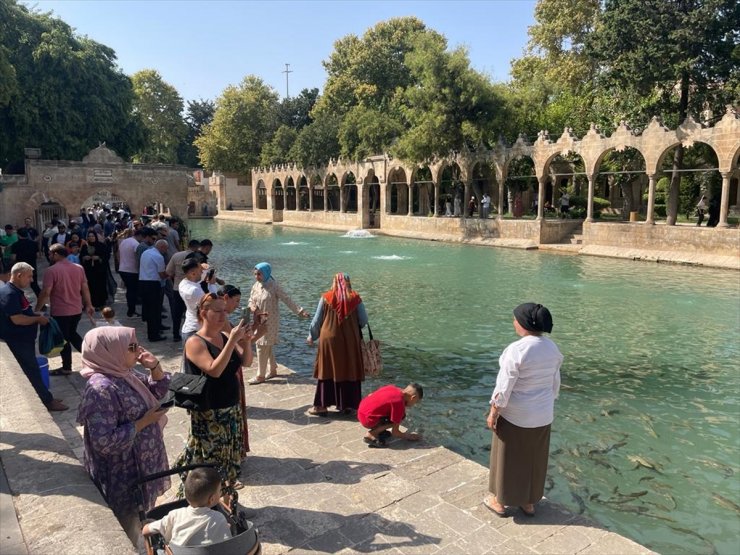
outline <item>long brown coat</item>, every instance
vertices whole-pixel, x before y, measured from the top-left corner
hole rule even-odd
[[[321,380],[332,380],[336,383],[360,381],[364,381],[364,371],[360,343],[361,339],[357,313],[356,309],[339,324],[336,312],[324,301],[323,312],[324,316],[320,331],[318,347],[314,368],[314,378]]]

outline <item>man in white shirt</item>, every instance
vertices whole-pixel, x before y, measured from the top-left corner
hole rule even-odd
[[[198,240],[190,240],[187,250],[175,253],[169,260],[166,267],[168,278],[173,284],[173,293],[170,299],[171,303],[171,310],[173,322],[173,341],[181,341],[180,328],[186,307],[179,293],[179,285],[185,276],[181,266],[183,262],[189,254],[198,250],[200,243]]]
[[[483,219],[487,219],[489,215],[490,210],[491,198],[486,191],[483,196],[481,200],[481,212],[480,217]]]
[[[201,282],[201,278],[203,271],[200,264],[194,258],[186,258],[182,264],[182,268],[185,277],[179,284],[178,289],[180,296],[186,307],[185,317],[185,321],[182,327],[181,336],[184,342],[199,329],[199,324],[197,320],[197,307],[200,300],[206,293]],[[215,282],[215,274],[207,285],[208,292],[216,293],[218,285]]]
[[[162,341],[166,338],[160,334],[161,330],[170,329],[161,325],[164,282],[166,278],[164,255],[167,251],[167,240],[161,239],[154,244],[154,248],[148,249],[141,254],[139,273],[139,288],[142,299],[142,316],[147,325],[147,335],[150,342]]]
[[[139,262],[136,256],[136,250],[140,242],[143,238],[143,234],[141,230],[137,229],[132,237],[128,237],[121,242],[119,246],[119,274],[126,287],[127,316],[132,317],[136,315],[136,306],[138,295],[139,267]]]

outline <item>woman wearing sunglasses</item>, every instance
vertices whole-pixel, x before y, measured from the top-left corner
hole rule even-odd
[[[160,409],[160,401],[167,393],[170,375],[164,372],[157,358],[138,344],[133,327],[105,327],[92,329],[85,335],[82,346],[82,375],[87,381],[78,411],[77,422],[84,426],[84,466],[135,545],[141,532],[136,503],[132,491],[133,483],[142,475],[151,474],[168,469],[167,457],[162,430],[167,420],[164,409]],[[144,488],[144,507],[147,511],[154,506],[157,497],[170,487],[169,477],[147,482]]]
[[[195,375],[204,374],[208,378],[206,386],[208,410],[190,411],[191,429],[184,451],[173,465],[180,466],[199,463],[216,463],[221,473],[224,488],[240,489],[242,485],[240,481],[244,423],[240,401],[238,374],[244,366],[249,366],[252,361],[251,332],[243,320],[227,334],[222,331],[227,317],[225,302],[214,293],[208,293],[201,298],[196,313],[201,328],[185,342],[184,372]]]

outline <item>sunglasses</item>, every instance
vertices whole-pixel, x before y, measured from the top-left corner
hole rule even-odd
[[[138,348],[139,348],[139,344],[135,342],[128,344],[128,350],[131,352],[137,352]]]

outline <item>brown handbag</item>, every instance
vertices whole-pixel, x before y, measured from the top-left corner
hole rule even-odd
[[[362,330],[360,330],[361,338],[361,348],[364,371],[366,376],[375,377],[379,376],[382,371],[383,364],[382,359],[379,340],[375,340],[373,337],[372,331],[368,323],[369,340],[365,341],[362,335]]]

